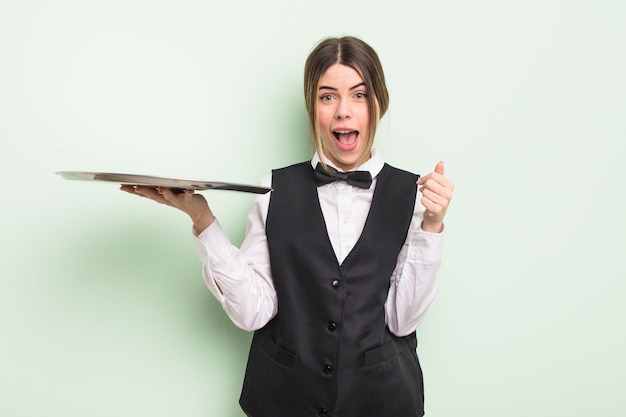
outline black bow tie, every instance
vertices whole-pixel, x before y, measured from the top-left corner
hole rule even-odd
[[[349,184],[364,189],[369,189],[372,182],[372,178],[369,171],[356,171],[342,172],[338,171],[332,167],[328,166],[325,169],[320,162],[316,166],[314,173],[316,182],[318,186],[324,185],[336,181],[345,181]]]

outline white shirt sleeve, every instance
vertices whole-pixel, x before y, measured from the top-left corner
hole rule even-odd
[[[231,320],[240,328],[251,331],[261,328],[277,314],[277,298],[272,279],[267,240],[265,232],[265,222],[269,201],[269,193],[257,197],[249,212],[246,237],[240,249],[232,245],[217,219],[205,230],[199,234],[194,233],[196,248],[203,266],[203,277],[206,285],[220,303]]]
[[[434,300],[436,293],[436,274],[441,264],[443,239],[444,233],[432,233],[424,232],[421,228],[423,217],[424,208],[421,202],[421,194],[418,190],[416,200],[415,209],[406,240],[398,257],[396,267],[391,277],[390,287],[385,307],[387,324],[391,332],[397,336],[404,336],[414,332],[422,320],[427,310]]]

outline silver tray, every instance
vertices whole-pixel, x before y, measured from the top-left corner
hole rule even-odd
[[[185,190],[223,190],[236,191],[259,194],[264,194],[270,191],[272,188],[227,182],[207,181],[182,179],[143,175],[117,173],[74,171],[60,171],[55,173],[68,180],[87,180],[113,182],[125,185],[135,185],[149,187],[162,187],[170,189],[176,192],[182,192]]]

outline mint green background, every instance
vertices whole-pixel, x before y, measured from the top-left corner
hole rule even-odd
[[[626,98],[626,7],[624,1],[517,1],[377,2],[360,0],[303,2],[274,0],[260,2],[7,0],[0,3],[0,170],[2,180],[0,228],[0,417],[242,416],[237,404],[250,336],[232,325],[202,282],[187,218],[177,211],[119,192],[113,184],[68,182],[53,174],[59,170],[116,171],[255,183],[271,169],[309,157],[301,81],[303,62],[313,45],[325,35],[355,34],[374,45],[385,65],[392,105],[379,131],[377,145],[391,164],[425,174],[442,158],[457,188],[447,221],[444,265],[440,273],[439,296],[419,330],[419,351],[426,378],[427,415],[433,417],[626,416],[625,258]],[[205,193],[234,243],[242,241],[250,195],[214,191]]]

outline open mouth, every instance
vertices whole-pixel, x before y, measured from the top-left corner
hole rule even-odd
[[[343,145],[347,146],[351,145],[355,143],[358,137],[359,132],[355,130],[333,130],[333,134],[338,141]]]

